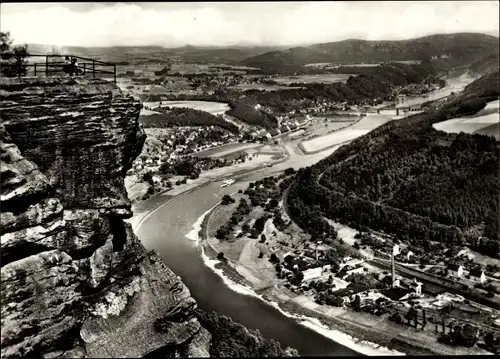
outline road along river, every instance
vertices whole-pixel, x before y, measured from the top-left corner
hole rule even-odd
[[[335,146],[321,152],[310,155],[300,155],[298,151],[294,151],[292,143],[283,143],[290,156],[283,162],[270,167],[260,168],[244,174],[232,176],[238,181],[228,188],[221,188],[222,178],[214,182],[210,182],[173,198],[167,195],[154,196],[144,203],[143,209],[153,210],[140,223],[134,230],[146,249],[154,249],[160,254],[167,266],[178,275],[190,290],[193,297],[198,303],[199,307],[206,311],[213,311],[229,317],[251,329],[258,329],[265,337],[277,340],[285,347],[290,346],[297,349],[301,355],[329,356],[334,355],[360,355],[354,351],[299,323],[296,319],[290,318],[274,307],[254,296],[241,293],[232,289],[224,283],[223,279],[206,265],[202,256],[202,248],[196,240],[198,228],[193,228],[193,224],[221,200],[222,196],[247,187],[249,182],[279,173],[289,167],[298,168],[311,165],[333,153],[340,146]],[[154,210],[159,203],[164,203]]]
[[[140,206],[139,212],[149,212],[133,229],[147,250],[155,249],[169,268],[183,280],[201,309],[218,313],[227,316],[251,329],[257,329],[266,337],[279,341],[283,347],[289,346],[298,350],[301,355],[329,356],[334,355],[359,355],[361,354],[335,341],[343,342],[347,345],[355,345],[353,340],[342,334],[332,336],[332,332],[318,329],[327,333],[328,337],[308,327],[318,328],[317,323],[304,319],[305,325],[301,324],[297,319],[289,317],[275,307],[252,295],[249,291],[241,292],[229,287],[220,276],[208,267],[203,257],[202,249],[197,240],[197,234],[200,228],[195,228],[194,224],[227,194],[246,189],[249,183],[268,176],[276,175],[290,167],[297,169],[314,164],[333,153],[341,144],[318,153],[305,155],[296,148],[298,141],[290,141],[284,138],[278,141],[287,154],[285,159],[279,160],[271,167],[260,167],[237,174],[226,174],[211,182],[207,182],[173,198],[167,194],[154,196]],[[372,124],[372,129],[380,125],[380,116],[374,115],[375,122],[368,116],[365,121]],[[221,188],[222,181],[228,178],[235,178],[237,183],[225,188]],[[363,347],[363,351],[377,352]]]
[[[226,315],[252,329],[258,329],[265,337],[277,340],[285,347],[290,346],[297,349],[301,355],[360,355],[354,351],[300,324],[294,319],[287,317],[274,307],[253,296],[241,294],[229,288],[220,276],[215,273],[203,262],[201,246],[195,241],[189,240],[185,235],[193,230],[193,224],[208,210],[221,200],[222,196],[247,187],[249,182],[270,175],[275,171],[291,166],[285,162],[274,167],[261,169],[235,178],[239,181],[228,188],[221,188],[222,181],[214,182],[190,192],[173,198],[143,219],[136,233],[146,248],[157,250],[165,262],[176,274],[180,276],[201,308],[206,311],[215,311],[222,315]],[[311,159],[312,163],[316,162],[319,159]]]

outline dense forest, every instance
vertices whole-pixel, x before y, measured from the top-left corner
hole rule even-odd
[[[251,330],[225,316],[217,314],[216,312],[208,313],[198,308],[194,311],[193,315],[197,318],[203,328],[207,330],[211,336],[209,353],[211,357],[282,357],[299,356],[297,350],[290,348],[282,349],[280,343],[272,339],[268,339],[263,337],[258,330]],[[189,341],[176,345],[166,345],[148,354],[144,357],[150,359],[187,357],[189,353],[188,349]],[[177,319],[170,316],[157,319],[154,324],[155,330],[161,333],[167,333],[171,331],[171,323]]]
[[[196,315],[203,327],[209,331],[212,336],[210,347],[210,357],[273,357],[298,356],[298,352],[294,349],[288,348],[282,349],[279,343],[271,339],[267,339],[262,336],[259,331],[247,329],[242,325],[233,321],[228,317],[219,315],[215,312],[207,313],[197,308]]]
[[[140,121],[144,128],[162,128],[184,126],[216,126],[227,130],[233,133],[238,133],[239,131],[238,127],[232,123],[229,122],[220,117],[211,114],[207,112],[188,108],[164,107],[166,108],[159,108],[154,110],[163,113],[161,114],[157,114],[140,117]]]
[[[263,112],[249,105],[243,104],[245,103],[229,102],[230,109],[226,113],[250,125],[255,125],[263,127],[267,129],[277,128],[278,122],[275,116],[271,114]]]
[[[159,170],[160,173],[166,175],[171,174],[169,175],[185,176],[194,179],[198,178],[202,170],[209,170],[213,168],[222,167],[226,165],[227,161],[223,159],[207,157],[201,157],[187,156],[185,157],[171,162],[165,162],[160,165]]]
[[[499,204],[500,185],[499,178],[499,143],[492,137],[474,134],[449,134],[433,129],[432,124],[457,116],[471,114],[485,107],[487,101],[497,99],[499,95],[498,70],[467,86],[463,93],[440,107],[399,121],[389,122],[341,148],[332,155],[313,166],[300,171],[289,195],[288,205],[292,215],[310,230],[318,231],[318,226],[323,226],[322,221],[312,218],[330,217],[359,229],[370,228],[394,234],[403,240],[428,246],[430,240],[446,244],[460,244],[467,243],[483,253],[500,257]],[[481,228],[485,237],[480,241],[474,240],[469,234],[472,228]]]

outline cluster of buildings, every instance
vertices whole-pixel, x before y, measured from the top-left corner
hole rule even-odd
[[[447,53],[449,54],[445,54],[435,55],[431,56],[431,60],[446,59],[451,57],[451,54]]]
[[[473,282],[482,284],[486,282],[487,278],[484,271],[476,269],[469,270],[466,274],[463,266],[458,264],[449,264],[446,268],[446,276],[456,278],[465,278]]]
[[[252,132],[251,135],[252,138],[264,138],[271,139],[280,135],[295,131],[301,129],[305,127],[312,121],[312,117],[309,115],[301,116],[291,119],[287,117],[286,118],[282,116],[278,117],[279,122],[279,126],[277,128],[270,130],[263,130]]]
[[[162,162],[179,159],[187,155],[192,155],[198,152],[219,146],[234,140],[234,136],[229,133],[223,134],[220,140],[208,142],[200,140],[200,135],[206,131],[207,127],[179,127],[158,139],[163,143],[154,154],[153,152],[148,158],[143,158],[146,156],[140,156],[135,159],[132,168],[137,171],[148,168],[153,168],[161,165]],[[179,138],[183,138],[182,144],[176,143]],[[212,126],[207,128],[214,128]]]

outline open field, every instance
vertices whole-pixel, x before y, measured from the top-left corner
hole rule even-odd
[[[315,118],[312,123],[307,129],[308,133],[307,137],[316,135],[320,136],[327,135],[331,131],[336,131],[341,129],[352,124],[360,118],[354,118],[347,119],[346,117],[344,121],[338,120],[338,116],[335,121],[331,117],[326,120],[318,118]]]
[[[235,152],[240,152],[244,150],[252,149],[260,146],[260,144],[250,143],[238,143],[233,146],[232,145],[234,144],[227,145],[223,147],[220,147],[218,151],[215,151],[211,153],[209,151],[213,150],[217,150],[217,148],[211,149],[206,151],[202,151],[204,152],[203,156],[218,158],[227,156]],[[199,156],[201,152],[196,155]],[[209,154],[206,153],[208,152]]]
[[[482,110],[473,116],[464,117],[452,119],[434,124],[433,126],[436,130],[440,130],[449,133],[458,133],[462,132],[467,133],[477,133],[492,136],[499,140],[500,138],[499,131],[500,129],[499,124],[500,120],[499,107],[499,100],[491,102]]]
[[[326,67],[330,68],[349,67],[374,67],[379,66],[379,63],[366,63],[346,64],[324,63],[310,63],[303,66],[308,67]],[[418,64],[422,61],[418,60],[406,60],[402,61],[392,61],[396,63],[411,64]]]
[[[321,67],[338,68],[342,66],[349,67],[375,67],[379,65],[378,63],[365,63],[349,64],[345,64],[325,63],[310,63],[303,66],[308,67]]]
[[[287,85],[293,83],[330,83],[341,82],[345,83],[351,75],[349,74],[322,74],[318,75],[311,75],[289,76],[274,77],[273,80],[280,84],[284,84]]]
[[[299,89],[302,87],[298,87],[294,86],[292,87],[280,85],[276,85],[257,83],[252,83],[250,84],[238,84],[230,87],[230,88],[243,91],[248,90],[254,89],[256,90],[273,91],[277,91],[283,89]]]
[[[242,224],[247,223],[252,226],[256,219],[262,216],[265,213],[261,207],[254,207],[249,215],[244,217],[243,221],[236,227],[236,231],[225,240],[218,240],[215,236],[217,229],[228,221],[232,213],[237,206],[240,198],[247,198],[244,195],[236,194],[233,197],[236,203],[225,206],[219,205],[211,212],[207,226],[208,241],[211,247],[216,249],[219,252],[223,252],[226,257],[232,261],[236,271],[252,284],[253,290],[261,290],[277,283],[276,271],[273,264],[269,260],[271,253],[275,253],[281,261],[284,254],[277,249],[282,247],[277,241],[284,241],[290,244],[293,248],[297,248],[297,241],[306,242],[302,235],[293,238],[289,235],[281,232],[277,230],[270,219],[266,223],[262,233],[266,236],[266,243],[260,243],[260,238],[254,239],[244,236],[235,239],[234,234],[239,233]],[[263,257],[259,258],[259,253],[263,253]]]
[[[190,73],[217,73],[222,74],[232,72],[244,74],[249,70],[253,70],[254,68],[243,66],[236,66],[217,64],[213,63],[209,64],[190,63],[174,60],[172,61],[170,73],[177,73],[181,74]],[[166,66],[163,64],[150,64],[144,65],[136,64],[132,65],[120,65],[117,67],[119,74],[124,73],[127,71],[134,71],[137,75],[154,76],[154,72],[162,69]]]
[[[348,129],[332,133],[327,135],[315,138],[314,139],[302,142],[304,149],[308,152],[318,151],[327,147],[353,140],[354,139],[365,134],[369,132],[369,130],[351,129]]]
[[[159,95],[176,94],[196,94],[199,92],[192,89],[187,79],[179,77],[177,77],[173,80],[169,80],[165,83],[161,85],[142,84],[134,81],[129,78],[117,78],[117,84],[124,92],[132,94],[137,96],[141,96],[153,94]],[[151,91],[152,86],[154,90]]]
[[[193,101],[185,100],[187,101],[179,100],[173,100],[171,101],[161,101],[161,107],[166,107],[189,108],[207,112],[213,114],[213,115],[224,114],[229,108],[228,104],[219,102],[203,101]],[[154,102],[144,102],[143,105],[152,108],[160,107],[160,101]]]
[[[244,71],[251,70],[259,70],[258,68],[241,65],[237,65],[219,64],[212,64],[214,65],[209,65],[209,68],[213,68],[219,70],[240,70]]]
[[[197,157],[216,157],[221,154],[221,153],[238,151],[244,148],[248,144],[236,142],[232,142],[232,143],[225,144],[220,146],[208,149],[194,153],[193,155]]]
[[[140,116],[144,116],[157,115],[161,115],[161,113],[160,112],[147,109],[146,109],[143,107],[140,112]]]
[[[369,114],[368,116],[362,118],[359,122],[352,126],[352,129],[355,129],[372,130],[377,127],[387,122],[392,120],[393,119],[387,116],[373,114]]]
[[[301,145],[306,152],[313,152],[320,151],[324,149],[350,141],[367,133],[377,127],[391,120],[389,117],[381,115],[373,115],[371,114],[360,119],[361,120],[350,127],[330,134],[302,142]],[[345,123],[340,123],[341,127],[345,126]]]
[[[473,133],[475,133],[494,137],[498,140],[500,140],[500,126],[498,122],[494,124],[483,128]]]

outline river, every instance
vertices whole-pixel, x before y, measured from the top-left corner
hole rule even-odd
[[[333,153],[339,146],[314,154],[305,156],[291,151],[291,146],[285,144],[292,155],[286,162],[234,177],[238,181],[228,188],[221,188],[221,180],[212,183],[188,193],[181,195],[169,200],[170,196],[156,196],[147,201],[142,208],[170,200],[147,216],[136,230],[136,234],[147,249],[155,249],[170,269],[178,275],[190,290],[193,297],[198,303],[199,307],[206,311],[213,311],[229,317],[251,329],[257,329],[266,337],[279,341],[283,347],[289,346],[297,349],[302,356],[308,355],[317,356],[359,355],[358,353],[300,324],[295,320],[284,315],[277,309],[255,297],[238,293],[227,286],[221,277],[212,271],[204,262],[201,255],[202,248],[198,243],[187,238],[186,235],[193,230],[193,224],[208,210],[221,200],[222,196],[247,187],[249,182],[275,174],[289,167],[299,168],[313,164]],[[369,127],[375,127],[381,124],[377,121]],[[373,121],[365,119],[368,124]]]
[[[474,79],[466,74],[461,75],[461,76],[453,78],[447,80],[446,86],[440,89],[430,92],[426,94],[414,96],[409,96],[403,99],[403,101],[398,103],[395,108],[422,105],[424,102],[437,100],[450,95],[453,92],[457,93],[464,89],[467,85],[473,81]]]
[[[138,236],[143,244],[147,249],[156,249],[165,262],[182,280],[190,290],[193,297],[198,303],[199,307],[206,311],[215,311],[220,314],[228,316],[251,329],[257,329],[267,338],[272,338],[280,342],[283,347],[290,346],[297,349],[301,355],[327,356],[332,355],[359,355],[354,351],[341,345],[283,315],[280,311],[257,298],[237,293],[224,284],[222,279],[205,265],[201,256],[201,247],[195,242],[188,239],[184,236],[193,229],[193,223],[208,209],[217,203],[225,195],[247,187],[250,177],[227,188],[220,188],[220,182],[212,183],[193,192],[176,197],[147,217],[136,231]],[[254,172],[251,179],[256,177]]]

